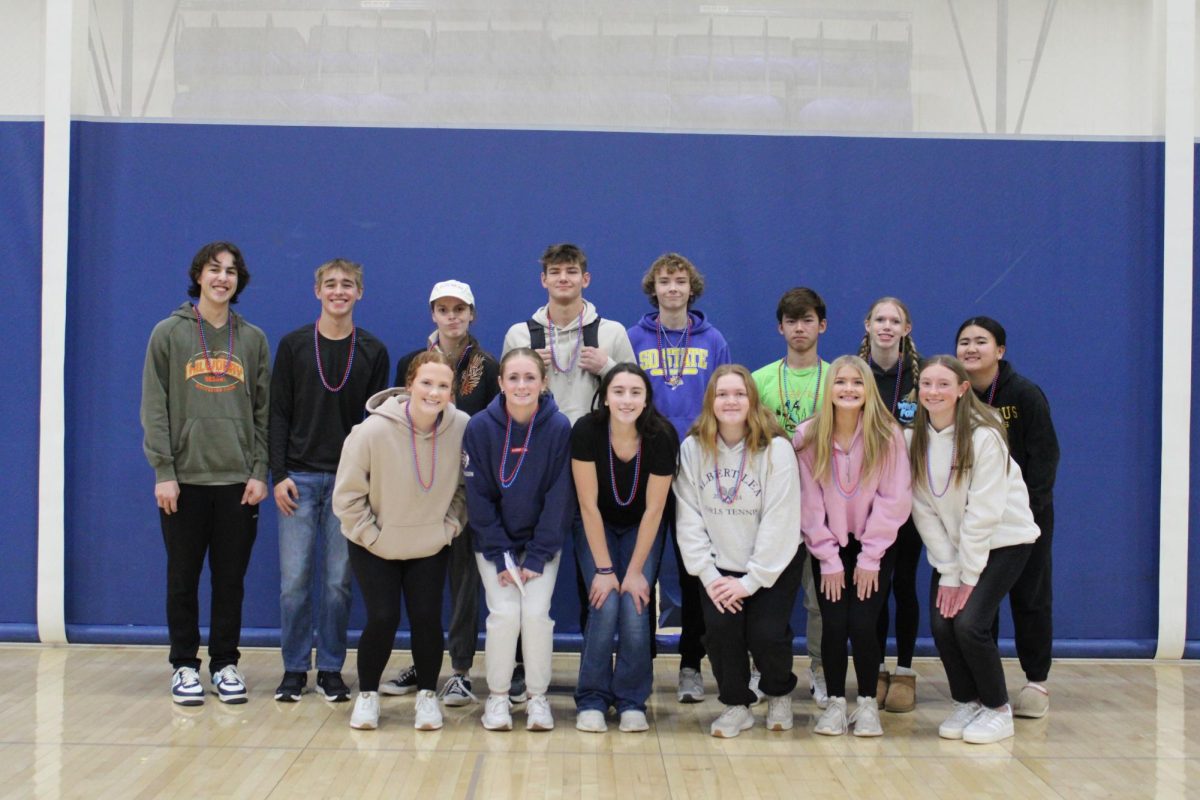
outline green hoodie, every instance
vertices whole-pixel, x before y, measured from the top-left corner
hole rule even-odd
[[[264,332],[230,309],[229,319],[233,329],[233,359],[228,358],[230,328],[216,329],[205,320],[203,324],[208,350],[207,360],[191,303],[184,303],[154,328],[149,340],[144,367],[140,416],[144,431],[144,450],[158,482],[173,480],[186,484],[213,485],[242,483],[251,478],[266,481],[268,469],[267,443],[269,372],[269,348]]]

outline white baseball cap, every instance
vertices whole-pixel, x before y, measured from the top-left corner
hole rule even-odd
[[[456,280],[445,280],[434,285],[429,298],[430,305],[439,298],[446,297],[452,297],[461,300],[474,308],[475,303],[471,287],[466,283]]]

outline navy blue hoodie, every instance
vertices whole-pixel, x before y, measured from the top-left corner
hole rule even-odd
[[[570,468],[570,443],[571,425],[566,416],[560,413],[552,395],[542,394],[535,416],[528,451],[517,475],[507,489],[501,487],[499,473],[508,417],[502,394],[494,398],[484,410],[471,418],[464,435],[463,446],[467,459],[464,466],[469,522],[474,531],[473,546],[501,571],[505,570],[504,553],[525,551],[523,566],[533,572],[542,573],[546,562],[557,556],[562,548],[565,532],[574,516],[575,499]],[[511,477],[519,461],[527,427],[513,422],[505,478]]]

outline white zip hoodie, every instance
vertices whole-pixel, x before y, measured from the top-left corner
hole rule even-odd
[[[1031,514],[1028,492],[1020,470],[997,431],[980,425],[973,432],[974,465],[966,480],[957,485],[950,474],[955,429],[952,425],[938,433],[930,425],[926,482],[913,482],[913,518],[926,548],[929,562],[940,573],[939,586],[976,585],[993,549],[1034,542],[1041,533]],[[910,428],[904,432],[911,448],[912,432]],[[946,486],[943,496],[935,496],[931,486],[939,492]]]
[[[747,458],[744,476],[737,474],[745,443],[729,447],[718,437],[716,465],[694,436],[689,436],[680,447],[680,474],[673,484],[677,501],[676,536],[687,572],[700,578],[705,587],[722,576],[719,569],[746,574],[740,579],[749,593],[772,586],[797,554],[800,543],[800,485],[797,461],[789,440],[774,436],[766,451]],[[726,505],[718,496],[716,476],[719,470],[721,491],[728,495],[738,486],[735,502]]]

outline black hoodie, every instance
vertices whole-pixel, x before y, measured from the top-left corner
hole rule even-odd
[[[1031,507],[1036,514],[1051,505],[1053,500],[1053,490],[1060,453],[1047,398],[1039,386],[1018,374],[1005,359],[999,362],[998,382],[995,395],[989,404],[997,409],[1005,425],[1011,455],[1020,467],[1029,492]],[[976,391],[976,395],[984,402],[988,402],[989,387],[982,392]]]

